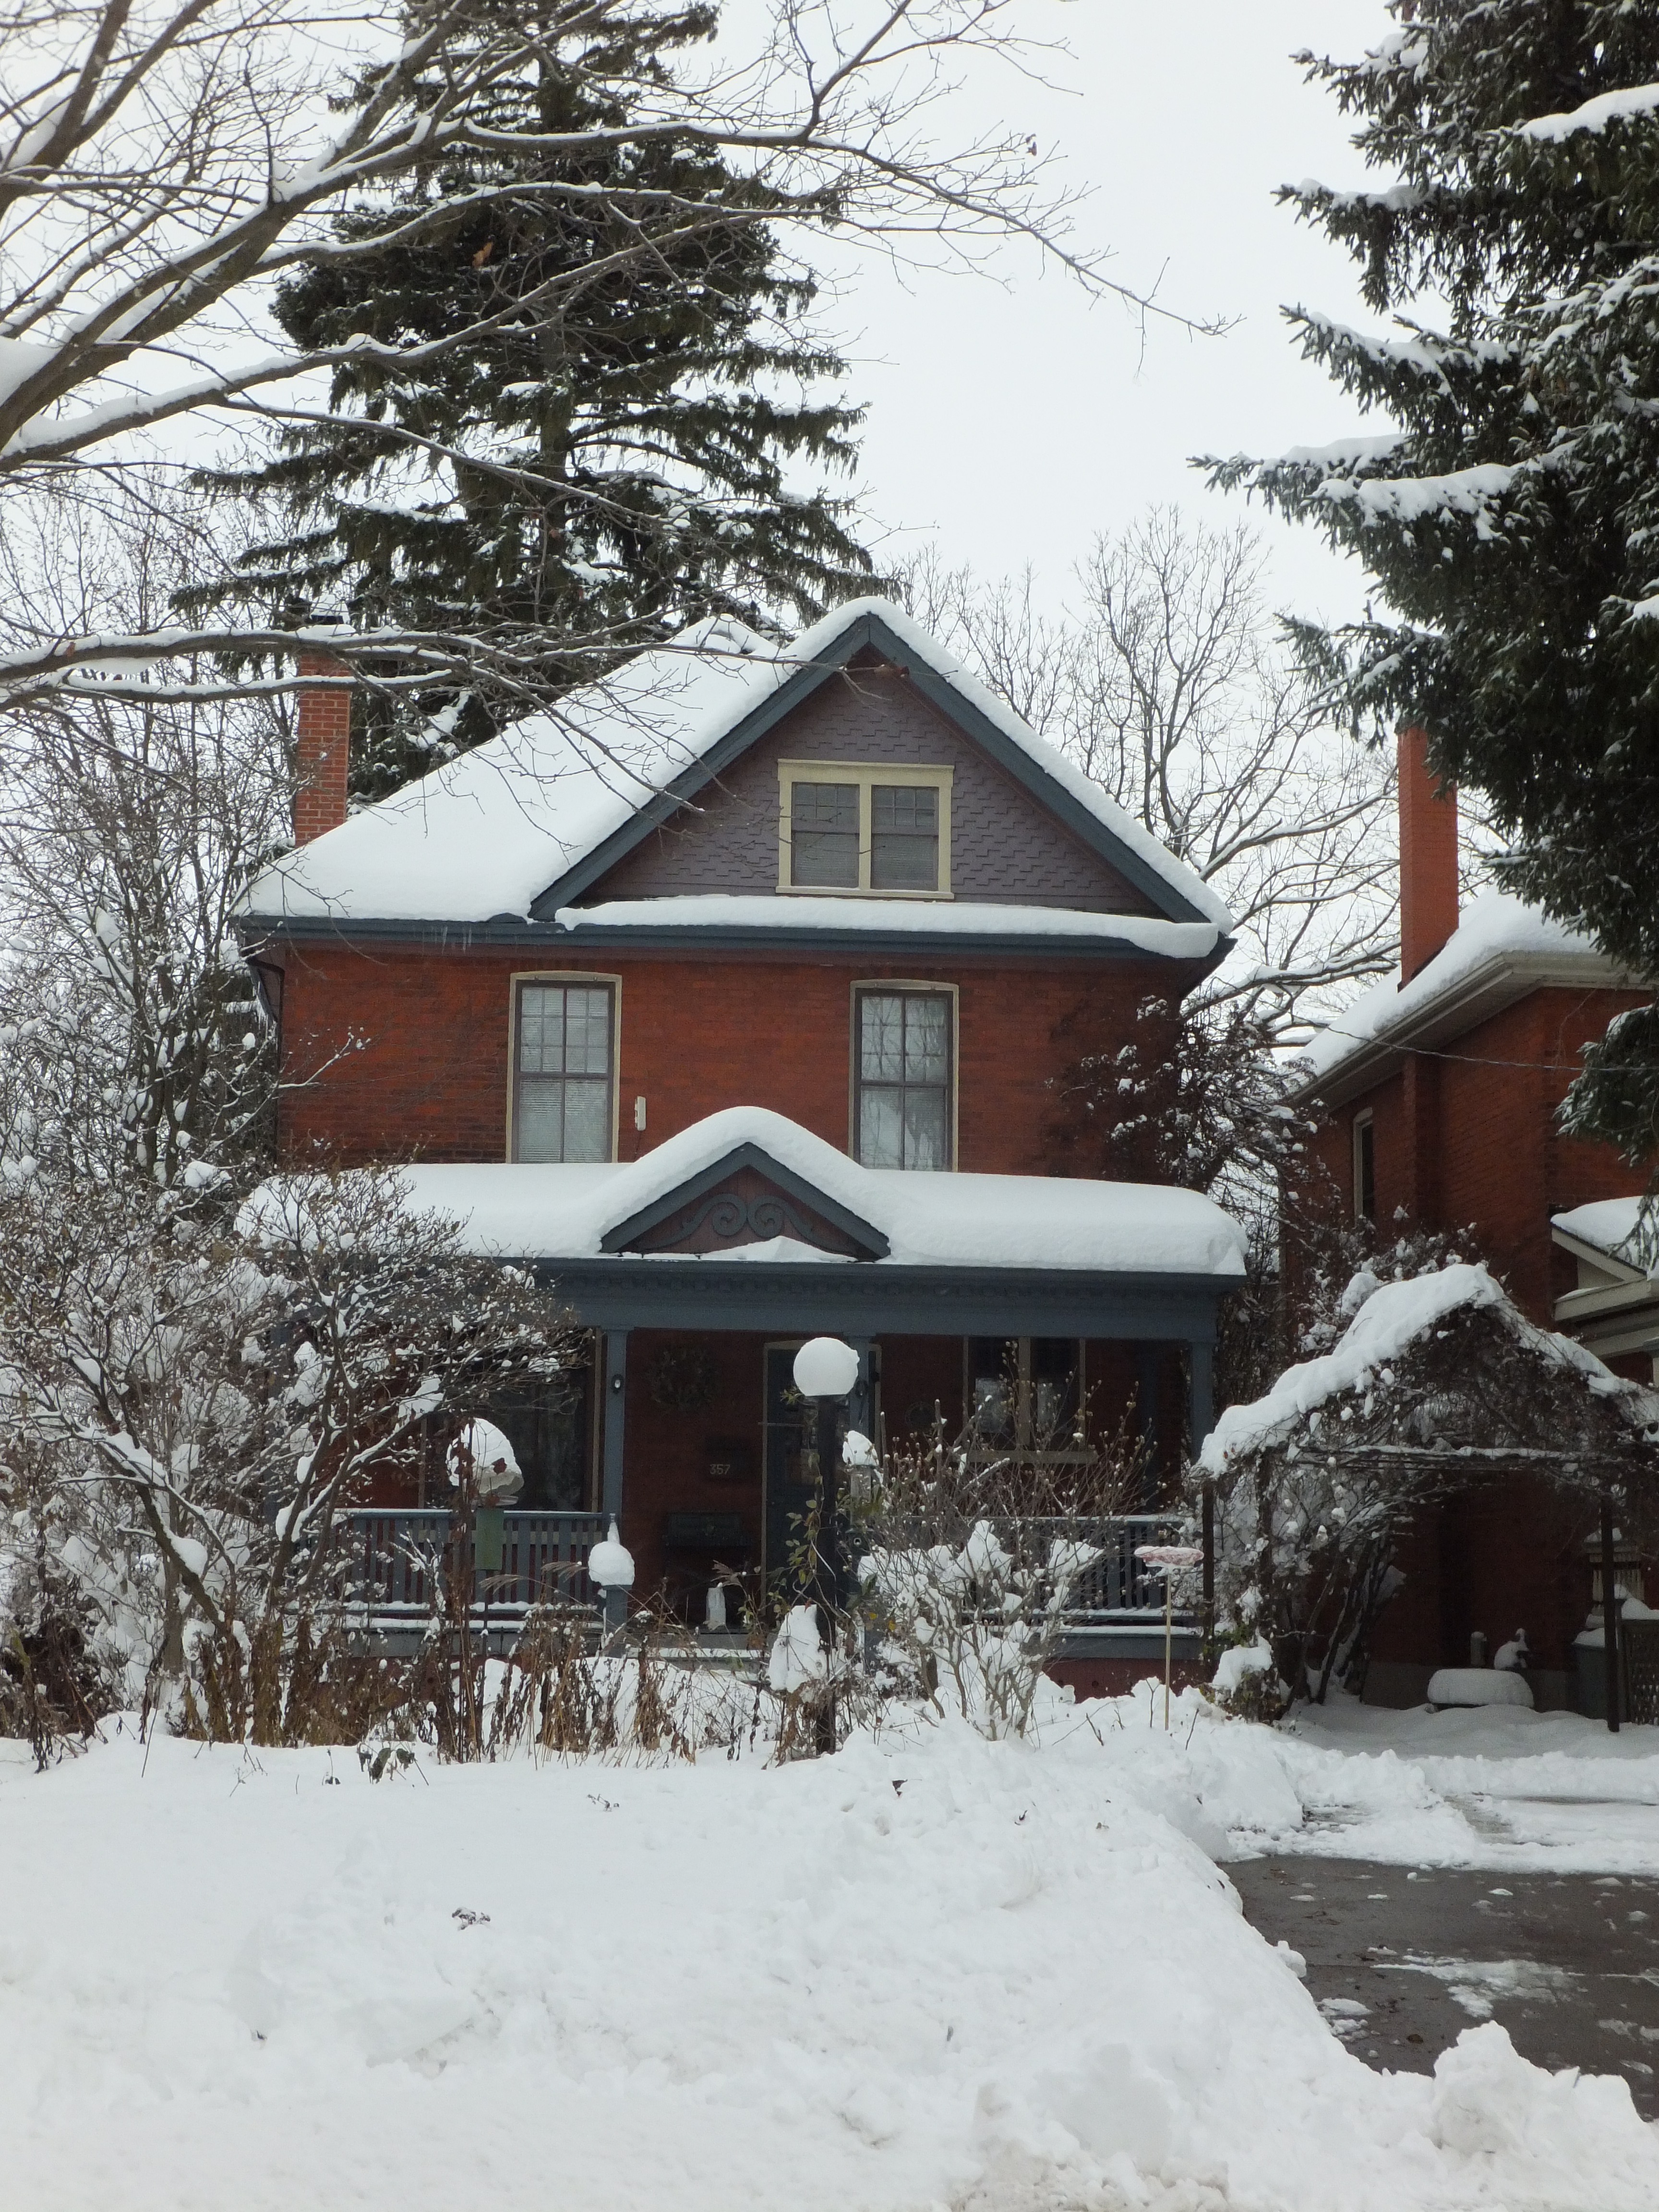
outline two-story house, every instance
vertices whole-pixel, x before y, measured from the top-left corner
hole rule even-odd
[[[1227,952],[1229,917],[1208,888],[893,607],[863,600],[781,647],[732,623],[710,623],[348,818],[345,694],[318,686],[303,696],[299,844],[252,885],[243,938],[281,1024],[281,1141],[287,1157],[407,1162],[415,1199],[462,1220],[475,1247],[536,1264],[562,1287],[595,1347],[584,1389],[513,1416],[529,1503],[616,1512],[647,1584],[694,1610],[714,1556],[775,1571],[804,1494],[802,1422],[788,1387],[793,1348],[819,1331],[846,1336],[864,1362],[853,1423],[872,1433],[1001,1422],[1011,1439],[1137,1418],[1159,1425],[1167,1463],[1209,1425],[1209,1363],[1218,1304],[1243,1271],[1237,1229],[1200,1194],[1058,1176],[1045,1143],[1070,1027],[1109,1042],[1149,994],[1176,1002]]]
[[[1313,1043],[1310,1073],[1292,1095],[1325,1116],[1320,1145],[1330,1182],[1355,1216],[1375,1222],[1381,1243],[1400,1227],[1468,1231],[1533,1322],[1568,1330],[1634,1379],[1650,1381],[1659,1351],[1659,1287],[1616,1250],[1633,1224],[1644,1177],[1607,1146],[1568,1137],[1556,1118],[1585,1044],[1603,1033],[1613,1015],[1647,997],[1589,942],[1514,897],[1488,892],[1460,913],[1456,799],[1429,775],[1423,732],[1407,727],[1398,738],[1401,969],[1347,1007]],[[1468,1663],[1472,1631],[1495,1646],[1524,1626],[1538,1665],[1534,1683],[1540,1703],[1565,1703],[1571,1678],[1571,1646],[1590,1606],[1592,1575],[1582,1516],[1540,1485],[1515,1480],[1428,1515],[1400,1558],[1407,1580],[1379,1623],[1367,1693],[1383,1702],[1414,1700],[1436,1666]],[[1641,1595],[1639,1562],[1625,1567],[1633,1595]]]

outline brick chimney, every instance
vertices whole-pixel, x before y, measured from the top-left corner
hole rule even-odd
[[[1427,732],[1419,726],[1402,725],[1398,732],[1398,779],[1401,983],[1408,982],[1443,946],[1458,926],[1458,838],[1455,789],[1434,779],[1427,764]]]
[[[296,739],[297,781],[294,805],[294,836],[299,845],[311,841],[346,820],[351,692],[347,684],[328,689],[302,684],[299,690]],[[319,647],[307,646],[299,648],[300,676],[348,679],[350,672],[345,665]]]

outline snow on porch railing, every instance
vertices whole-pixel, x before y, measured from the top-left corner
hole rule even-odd
[[[1096,1548],[1100,1554],[1071,1586],[1063,1618],[1075,1623],[1137,1622],[1155,1618],[1161,1625],[1164,1608],[1164,1573],[1135,1558],[1137,1547],[1182,1541],[1189,1532],[1181,1518],[1167,1515],[1137,1515],[1100,1519],[1088,1517],[1027,1520],[1023,1524],[1025,1549],[1030,1550],[1032,1532],[1040,1531],[1046,1539],[1084,1543]],[[1183,1626],[1195,1616],[1178,1602],[1173,1615]]]
[[[450,1514],[443,1510],[364,1509],[346,1515],[340,1534],[345,1594],[376,1620],[424,1619],[437,1601],[449,1543]],[[502,1545],[500,1568],[475,1568],[475,1609],[526,1612],[533,1604],[559,1602],[597,1606],[598,1597],[585,1572],[587,1553],[609,1526],[605,1516],[589,1512],[507,1509],[502,1514]]]

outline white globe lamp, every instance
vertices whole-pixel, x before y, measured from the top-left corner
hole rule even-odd
[[[797,1352],[793,1364],[793,1381],[803,1396],[817,1400],[845,1399],[855,1387],[859,1372],[859,1356],[853,1347],[836,1337],[819,1336],[806,1341]]]

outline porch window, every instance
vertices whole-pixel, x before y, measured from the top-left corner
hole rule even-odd
[[[866,1167],[946,1170],[953,1165],[953,998],[948,992],[862,989],[855,995],[854,1115],[856,1157]]]
[[[1077,1340],[1022,1339],[971,1339],[967,1345],[969,1418],[975,1451],[991,1454],[1010,1451],[1051,1459],[1076,1456],[1079,1413],[1083,1401],[1084,1346]]]
[[[1353,1204],[1356,1218],[1374,1222],[1376,1215],[1375,1161],[1375,1136],[1373,1115],[1369,1109],[1355,1115],[1352,1128],[1353,1176]]]
[[[780,891],[828,891],[886,896],[950,896],[950,810],[953,771],[948,767],[780,762]]]
[[[514,1158],[525,1162],[609,1162],[612,1156],[614,988],[606,982],[523,982],[518,986],[514,1113]]]

